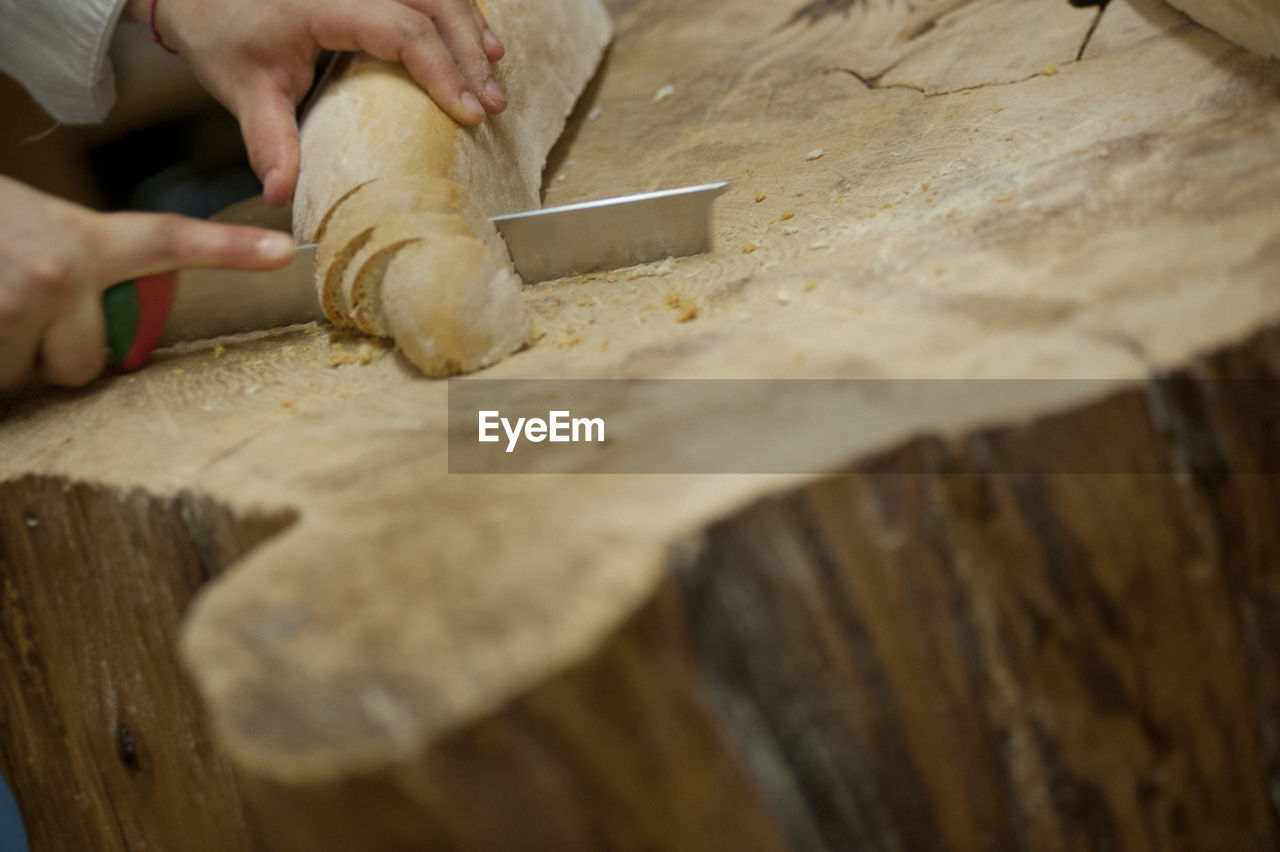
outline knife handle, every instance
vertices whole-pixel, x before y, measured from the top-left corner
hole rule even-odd
[[[143,366],[159,343],[173,306],[177,277],[177,273],[172,271],[143,277],[111,286],[102,294],[102,305],[106,326],[107,340],[113,364],[122,371],[133,371]]]

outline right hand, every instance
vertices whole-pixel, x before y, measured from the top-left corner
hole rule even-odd
[[[345,51],[363,50],[379,58],[399,62],[443,110],[461,124],[473,126],[507,108],[507,98],[493,76],[492,64],[502,58],[506,49],[490,29],[475,0],[207,0],[161,0],[156,6],[156,28],[165,41],[188,61],[202,85],[238,118],[252,167],[264,186],[264,198],[280,207],[292,196],[299,170],[299,146],[295,107],[311,86],[315,61],[321,49]],[[144,22],[150,7],[148,0],[130,0],[125,13]]]
[[[102,214],[44,194],[8,178],[0,177],[0,388],[16,388],[36,373],[46,382],[71,386],[84,385],[102,372],[108,351],[101,302],[103,291],[117,283],[150,274],[188,267],[218,267],[260,270],[283,266],[294,256],[294,243],[288,235],[263,229],[216,224],[169,214],[120,213]]]

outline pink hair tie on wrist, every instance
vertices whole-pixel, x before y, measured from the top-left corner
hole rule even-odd
[[[150,30],[150,39],[168,52],[177,55],[178,52],[165,43],[156,26],[155,20],[157,0],[150,0],[149,6],[148,23]]]

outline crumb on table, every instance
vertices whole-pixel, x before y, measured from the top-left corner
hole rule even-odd
[[[676,321],[680,323],[688,322],[698,317],[699,309],[696,303],[678,291],[673,290],[666,295],[666,305],[677,312]]]

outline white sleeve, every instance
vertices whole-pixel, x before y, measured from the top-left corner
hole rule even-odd
[[[0,70],[17,79],[57,121],[68,124],[95,123],[105,117],[115,99],[114,77],[107,54],[113,32],[126,0],[0,0]]]

